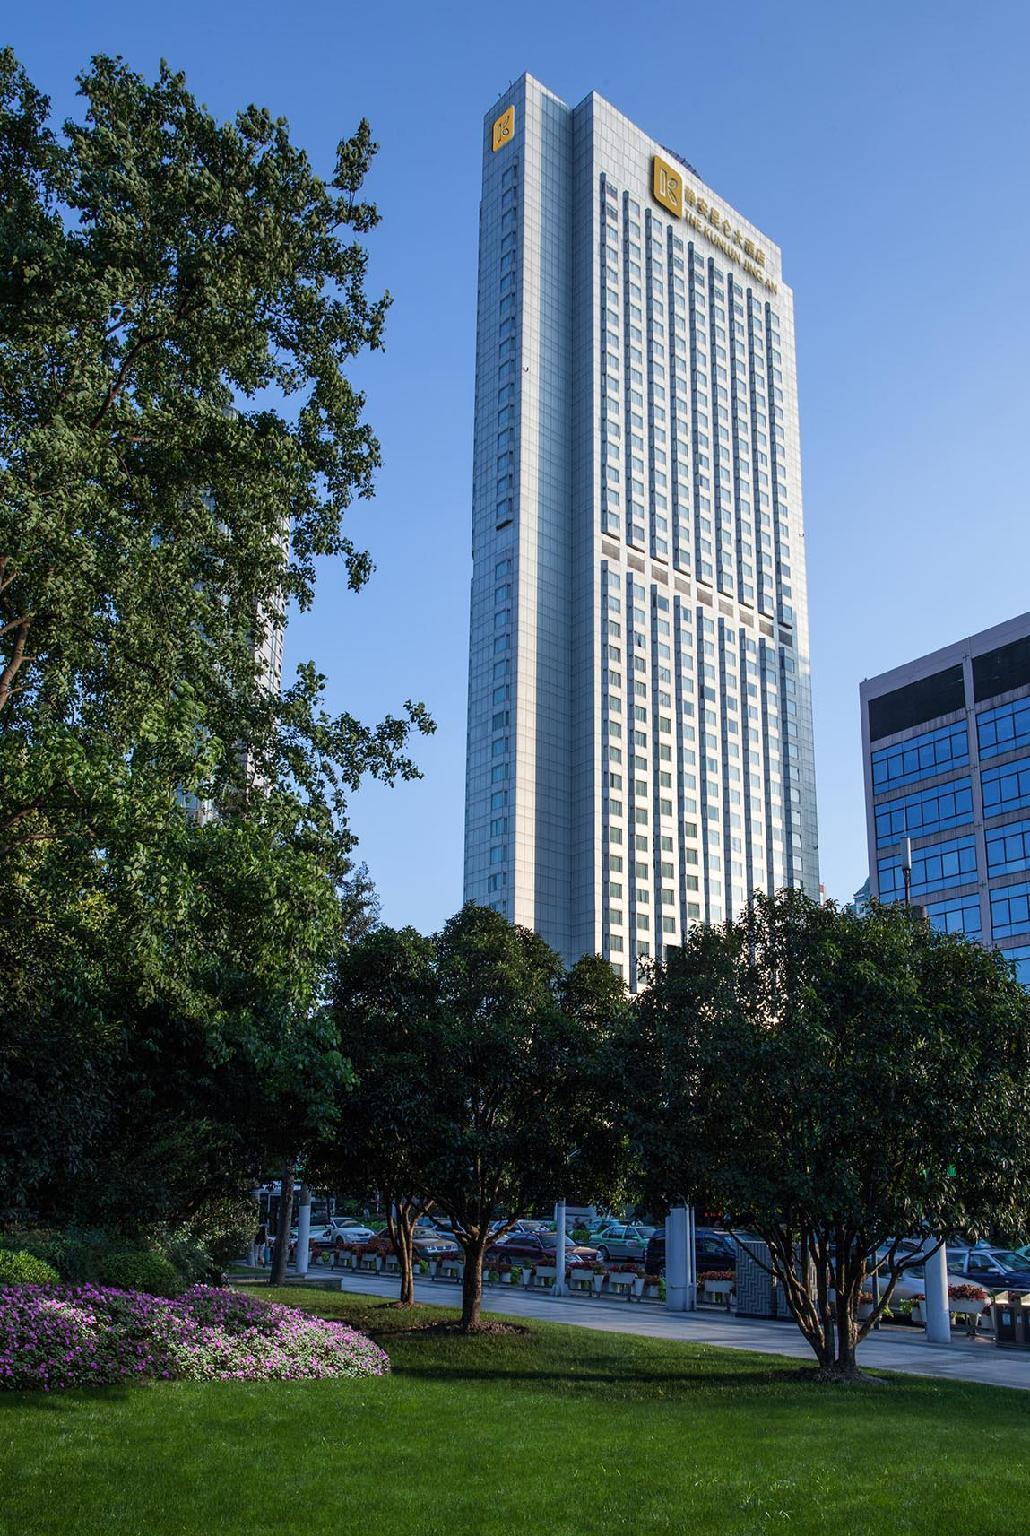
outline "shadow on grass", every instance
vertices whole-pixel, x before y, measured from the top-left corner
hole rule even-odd
[[[150,1381],[142,1381],[125,1384],[99,1385],[95,1387],[58,1388],[48,1391],[37,1389],[26,1389],[0,1392],[0,1414],[4,1409],[23,1411],[27,1409],[45,1410],[51,1412],[63,1410],[67,1411],[83,1404],[121,1402],[127,1401],[131,1394],[143,1389],[159,1387],[162,1383]]]

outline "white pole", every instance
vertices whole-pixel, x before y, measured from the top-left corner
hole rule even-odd
[[[556,1271],[553,1294],[556,1298],[566,1295],[565,1282],[566,1256],[566,1203],[564,1198],[556,1202],[555,1211],[556,1233]]]
[[[686,1287],[685,1310],[692,1311],[696,1310],[697,1302],[696,1232],[696,1218],[694,1206],[689,1205],[686,1212]]]
[[[686,1210],[682,1205],[670,1209],[666,1219],[666,1307],[673,1311],[683,1311],[686,1305],[687,1287],[687,1263]]]
[[[946,1246],[943,1242],[935,1253],[927,1259],[924,1268],[924,1290],[926,1323],[925,1327],[927,1342],[948,1343],[951,1337],[950,1318],[948,1303],[948,1280]]]
[[[311,1205],[310,1191],[306,1185],[302,1185],[300,1193],[300,1202],[298,1210],[298,1232],[296,1250],[296,1269],[298,1276],[306,1276],[308,1272]]]

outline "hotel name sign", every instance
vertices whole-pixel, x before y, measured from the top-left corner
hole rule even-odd
[[[775,293],[778,287],[767,273],[765,251],[733,224],[716,204],[697,194],[685,182],[680,170],[656,154],[653,158],[652,190],[655,200],[676,217],[682,218],[696,230],[706,236],[719,250],[742,266],[748,275]]]

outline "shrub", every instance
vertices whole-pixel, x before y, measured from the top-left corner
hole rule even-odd
[[[147,1379],[244,1380],[335,1378],[385,1374],[389,1369],[388,1356],[366,1336],[337,1323],[226,1291],[197,1285],[175,1300],[96,1286],[66,1287],[50,1285],[0,1289],[0,1388],[46,1390]]]
[[[43,1285],[57,1282],[59,1277],[56,1270],[47,1262],[26,1251],[0,1250],[0,1287],[20,1285]]]
[[[100,1284],[124,1290],[139,1291],[155,1296],[174,1297],[183,1290],[183,1285],[178,1271],[169,1259],[160,1254],[139,1250],[126,1249],[122,1251],[114,1250],[101,1256],[96,1266],[96,1278]]]

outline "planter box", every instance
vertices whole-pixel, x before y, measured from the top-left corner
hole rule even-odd
[[[607,1278],[607,1274],[592,1274],[592,1289],[595,1294],[600,1294]]]
[[[399,1259],[395,1256],[387,1256],[384,1263],[384,1268],[387,1273],[399,1273],[400,1268]]]
[[[611,1293],[628,1295],[632,1293],[635,1278],[631,1275],[617,1272],[608,1275],[608,1288]]]
[[[704,1298],[712,1300],[716,1299],[721,1303],[729,1307],[734,1289],[734,1281],[704,1281],[703,1286]]]
[[[557,1270],[556,1266],[537,1266],[535,1274],[535,1281],[540,1288],[547,1288],[551,1286],[555,1283],[557,1275]]]
[[[949,1299],[948,1304],[949,1312],[953,1315],[968,1317],[979,1317],[988,1304],[986,1300],[962,1299]]]
[[[589,1272],[585,1273],[581,1273],[576,1270],[572,1270],[570,1274],[569,1285],[571,1291],[590,1292],[592,1289],[592,1283],[593,1277]]]

